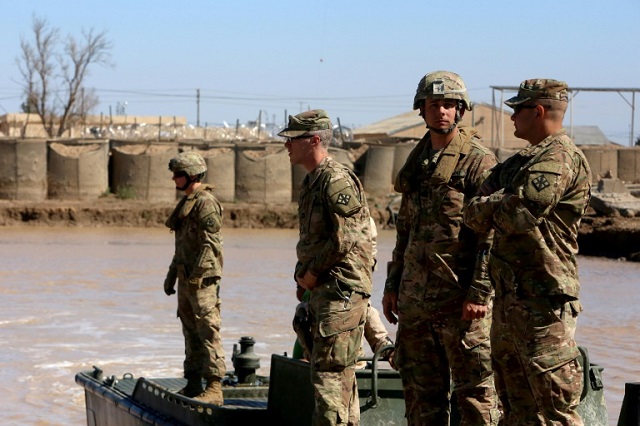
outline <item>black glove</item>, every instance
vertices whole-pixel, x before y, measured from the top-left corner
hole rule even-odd
[[[170,267],[164,282],[164,291],[167,296],[169,296],[176,293],[175,289],[175,285],[177,277],[177,269]]]

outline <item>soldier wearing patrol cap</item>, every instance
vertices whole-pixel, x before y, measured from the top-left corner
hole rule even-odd
[[[178,279],[178,316],[181,321],[185,344],[184,376],[188,383],[179,393],[209,404],[223,405],[221,381],[225,374],[225,358],[220,335],[221,324],[219,290],[223,264],[221,225],[222,221],[222,207],[214,195],[212,187],[201,182],[207,170],[206,163],[200,154],[194,151],[186,151],[169,160],[169,167],[177,189],[184,191],[184,195],[165,224],[175,235],[175,252],[164,283],[164,291],[168,296],[175,293],[175,284]],[[203,378],[206,382],[206,387],[203,391]]]
[[[359,425],[359,404],[355,368],[362,339],[369,298],[372,290],[372,246],[369,209],[362,184],[353,172],[328,156],[328,147],[332,137],[332,126],[325,110],[313,110],[289,117],[288,126],[278,135],[286,138],[285,146],[288,150],[291,164],[301,164],[308,173],[301,186],[299,200],[300,237],[296,247],[298,261],[295,268],[294,276],[298,286],[311,292],[308,304],[311,336],[300,336],[300,343],[309,342],[306,348],[310,353],[311,377],[315,392],[315,406],[312,425]]]
[[[487,270],[488,252],[491,243],[490,232],[476,233],[461,223],[464,202],[475,194],[484,179],[484,173],[498,162],[493,153],[482,145],[482,139],[475,129],[458,125],[464,113],[472,108],[464,82],[459,75],[448,71],[437,71],[426,75],[419,81],[412,108],[418,109],[429,130],[408,157],[395,182],[395,190],[403,195],[398,215],[396,245],[389,263],[382,304],[384,313],[389,322],[398,324],[394,360],[403,382],[407,421],[409,425],[448,425],[450,421],[450,390],[453,383],[462,425],[496,425],[499,418],[491,365],[489,334],[493,293]]]
[[[477,196],[471,200],[464,214],[465,224],[478,231],[496,230],[491,252],[490,269],[496,292],[493,327],[491,337],[497,390],[503,406],[504,425],[583,425],[576,410],[582,391],[582,368],[578,361],[579,351],[574,338],[578,313],[582,310],[579,300],[579,284],[576,257],[578,250],[577,238],[580,220],[589,204],[591,173],[584,155],[573,143],[561,125],[568,103],[568,88],[565,82],[549,79],[531,79],[521,82],[517,95],[504,102],[514,110],[515,135],[532,144],[492,170]]]

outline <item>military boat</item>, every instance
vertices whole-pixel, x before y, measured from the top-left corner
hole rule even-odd
[[[287,426],[309,425],[314,407],[313,388],[310,380],[309,363],[274,353],[271,357],[269,377],[258,375],[259,357],[253,353],[254,338],[244,337],[239,341],[240,349],[234,344],[232,355],[234,371],[223,379],[224,406],[207,405],[177,393],[186,385],[186,378],[137,378],[128,373],[121,377],[107,376],[97,365],[91,370],[78,373],[74,380],[85,389],[87,426],[192,425],[240,425],[275,424]],[[381,349],[371,357],[361,360],[367,365],[356,372],[358,385],[362,425],[396,425],[405,424],[402,384],[399,374],[380,358],[386,347]],[[602,382],[602,367],[590,363],[586,349],[581,349],[581,362],[585,369],[584,381],[585,385],[579,410],[586,425],[607,425],[608,421]],[[454,402],[451,408],[451,425],[456,425],[460,422],[457,409]]]

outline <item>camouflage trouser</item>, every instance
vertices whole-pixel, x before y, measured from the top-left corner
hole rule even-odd
[[[184,373],[185,377],[224,377],[226,370],[224,352],[222,346],[220,332],[221,323],[219,291],[219,278],[205,278],[201,288],[188,283],[184,280],[179,280],[178,289],[178,316],[181,320],[183,333],[185,341],[185,348]]]
[[[424,301],[401,289],[398,299],[399,323],[396,338],[395,362],[403,382],[407,421],[409,425],[424,425],[445,426],[450,424],[451,381],[461,417],[460,425],[498,425],[499,414],[491,366],[491,350],[489,338],[491,323],[491,310],[485,318],[469,322],[462,320],[462,301],[458,302],[460,307],[445,315],[430,316]]]
[[[360,294],[340,289],[335,279],[314,288],[309,301],[309,305],[312,322],[313,347],[311,357],[311,380],[314,387],[315,407],[312,422],[313,426],[326,425],[359,425],[359,405],[357,401],[357,384],[355,378],[355,365],[362,342],[363,329],[367,311],[368,299]]]
[[[502,404],[504,418],[500,425],[511,426],[563,425],[580,426],[584,424],[576,410],[582,392],[583,380],[583,371],[577,359],[579,352],[574,338],[578,309],[577,302],[555,302],[550,298],[520,298],[498,280],[494,316],[494,321],[491,336],[497,390]]]

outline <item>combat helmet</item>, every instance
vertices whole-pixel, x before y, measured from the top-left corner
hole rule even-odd
[[[195,151],[187,151],[181,153],[174,157],[169,162],[169,170],[175,174],[182,173],[186,174],[186,176],[197,176],[207,172],[207,166],[205,161],[201,155]]]
[[[472,111],[472,105],[470,100],[463,80],[458,74],[448,71],[435,71],[424,76],[419,82],[414,99],[413,108],[415,110],[419,109],[422,101],[428,98],[435,99],[455,99],[460,101],[466,110]]]

